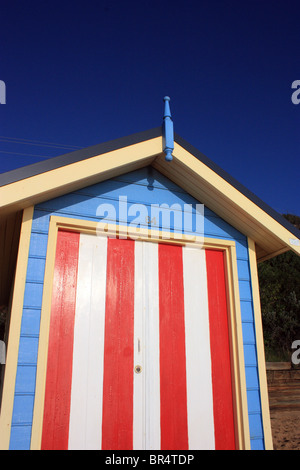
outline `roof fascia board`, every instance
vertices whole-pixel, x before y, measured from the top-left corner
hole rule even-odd
[[[182,147],[211,169],[220,176],[231,185],[244,195],[265,212],[274,219],[281,225],[286,228],[289,232],[299,239],[300,239],[300,231],[295,227],[286,219],[252,192],[219,166],[214,162],[185,140],[177,134],[175,134],[175,141]]]
[[[66,165],[55,167],[54,169],[46,171],[6,185],[1,188],[0,207],[1,214],[7,214],[13,211],[21,209],[81,188],[119,175],[151,164],[158,154],[162,154],[162,135],[148,140],[139,142],[85,159],[81,159]]]
[[[269,245],[267,249],[267,255],[285,247],[294,251],[300,255],[300,238],[297,230],[290,231],[273,218],[238,189],[229,182],[214,169],[211,168],[199,158],[196,158],[190,151],[183,147],[175,140],[172,169],[169,176],[177,185],[181,182],[184,189],[189,191],[189,186],[194,189],[192,195],[205,204],[223,218],[229,217],[227,221],[248,236],[252,236],[254,240],[258,242],[254,233],[260,233],[260,240],[262,240],[262,235],[266,239],[265,248]],[[163,158],[159,157],[155,162],[154,167],[166,176],[168,173],[169,164],[165,162]],[[244,229],[240,229],[239,216],[244,214],[244,218],[249,219],[249,225],[251,225],[251,232],[247,233],[247,224],[243,223]],[[210,188],[214,194],[209,203],[205,199],[205,194]],[[223,214],[218,213],[218,205],[222,206]],[[297,242],[292,245],[291,240]],[[293,239],[296,235],[297,239]]]
[[[68,165],[100,155],[108,153],[118,149],[124,148],[135,144],[162,136],[162,126],[127,136],[78,150],[69,153],[54,157],[29,165],[4,173],[0,174],[0,187],[28,178]]]

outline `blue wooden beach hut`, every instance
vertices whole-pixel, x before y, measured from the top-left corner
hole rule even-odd
[[[215,449],[272,449],[272,444],[257,271],[256,264],[291,249],[300,255],[300,234],[292,225],[191,145],[174,132],[168,99],[166,96],[163,125],[148,131],[73,152],[0,175],[0,303],[8,309],[5,338],[7,354],[2,376],[0,431],[1,449],[148,449],[152,450]]]

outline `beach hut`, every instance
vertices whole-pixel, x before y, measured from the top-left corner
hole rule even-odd
[[[257,271],[257,263],[289,250],[300,254],[299,231],[204,155],[174,132],[168,97],[165,97],[163,126],[140,133],[76,151],[5,173],[0,175],[0,304],[8,308],[5,335],[6,357],[2,368],[0,442],[2,449],[90,449],[123,450],[272,449],[272,444]]]

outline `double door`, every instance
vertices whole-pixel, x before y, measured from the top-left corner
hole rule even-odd
[[[222,250],[209,250],[166,243],[114,238],[58,230],[52,299],[42,437],[42,449],[106,449],[121,450],[134,449],[171,450],[198,449],[231,449],[235,447],[234,410],[233,406],[224,256]]]

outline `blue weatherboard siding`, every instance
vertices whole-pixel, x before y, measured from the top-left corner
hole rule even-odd
[[[51,214],[74,218],[97,221],[96,211],[100,204],[110,203],[115,207],[118,223],[126,223],[118,213],[119,197],[127,198],[128,207],[132,204],[145,204],[149,209],[151,204],[178,204],[181,208],[185,204],[192,204],[194,214],[197,201],[183,190],[152,168],[145,168],[121,176],[48,201],[36,206],[34,212],[24,299],[14,403],[10,444],[10,449],[30,449],[30,443],[34,400],[38,345],[44,274],[48,236],[49,221]],[[238,276],[239,280],[247,391],[251,444],[253,449],[263,449],[264,445],[259,387],[254,320],[249,265],[247,238],[207,208],[205,208],[204,232],[206,237],[234,240],[236,244]],[[133,219],[128,217],[127,224]]]

